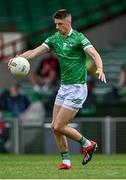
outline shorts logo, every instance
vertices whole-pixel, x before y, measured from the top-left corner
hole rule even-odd
[[[80,98],[76,99],[72,99],[72,102],[76,104],[81,104],[82,100],[83,99],[78,99]]]

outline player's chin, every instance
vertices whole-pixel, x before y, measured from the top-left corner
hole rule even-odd
[[[61,35],[65,35],[65,33],[63,32],[64,31],[58,30]]]

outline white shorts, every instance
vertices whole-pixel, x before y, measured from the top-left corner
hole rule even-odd
[[[74,111],[78,111],[78,110],[83,107],[82,106],[84,102],[86,99],[88,91],[87,92],[87,87],[86,82],[85,84],[81,84],[67,85],[61,85],[59,89],[55,100],[55,104],[61,106],[62,106],[69,109]]]

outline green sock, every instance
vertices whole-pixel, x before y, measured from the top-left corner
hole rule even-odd
[[[80,140],[79,139],[79,143],[83,146],[87,146],[91,145],[90,141],[83,136],[82,136]]]
[[[70,156],[68,151],[64,152],[61,152],[61,155],[63,164],[65,164],[69,166],[71,165]]]
[[[66,152],[61,152],[62,161],[63,160],[68,159],[70,159],[70,156],[68,151],[64,151]]]

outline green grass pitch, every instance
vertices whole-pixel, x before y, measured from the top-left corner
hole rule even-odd
[[[81,155],[71,155],[72,163],[74,167],[72,170],[62,170],[58,171],[57,169],[57,165],[61,162],[60,160],[60,156],[56,155],[8,155],[1,154],[0,157],[0,179],[53,179],[122,179],[126,178],[126,154],[104,155],[96,154],[94,155],[92,160],[86,165],[85,166],[81,165],[81,161],[82,157]]]

